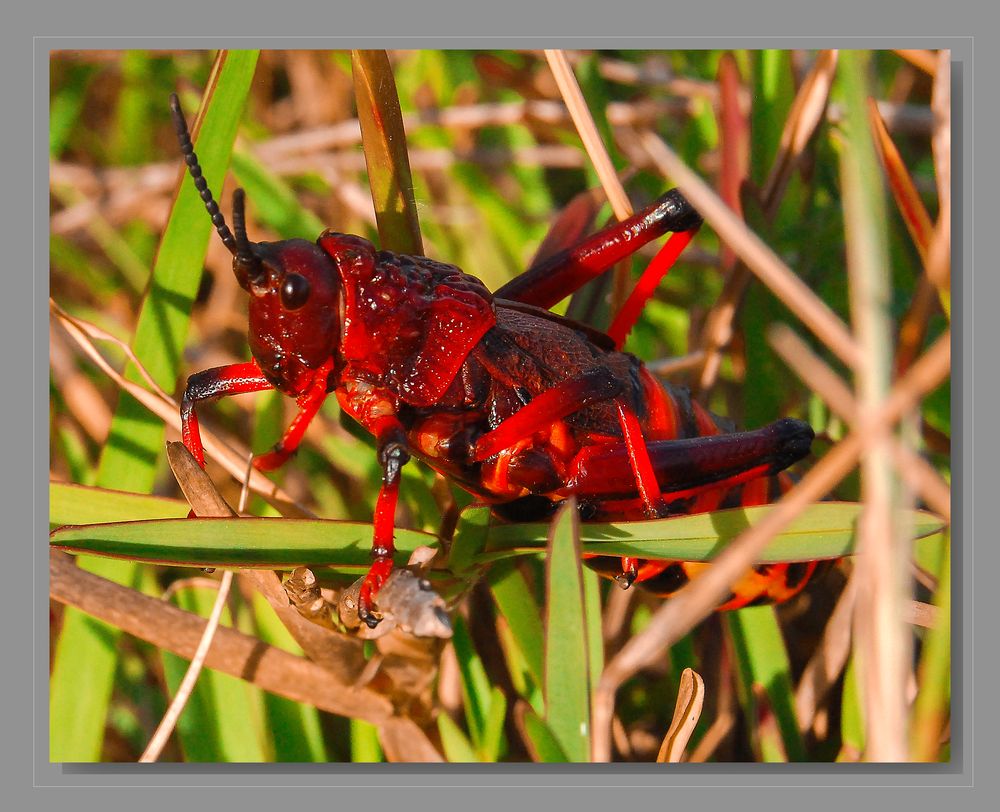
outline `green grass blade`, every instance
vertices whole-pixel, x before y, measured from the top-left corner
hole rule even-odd
[[[545,632],[545,720],[571,762],[585,762],[590,760],[590,678],[587,633],[585,618],[579,527],[575,501],[571,499],[560,510],[553,522],[549,543],[546,573],[547,598]]]
[[[503,652],[513,688],[517,695],[526,699],[533,708],[540,713],[544,713],[544,700],[541,683],[535,683],[521,649],[510,628],[502,618],[498,618],[497,625],[498,641]]]
[[[785,79],[793,72],[790,62],[791,53],[787,51],[768,49],[754,52],[752,76],[753,90],[752,94],[753,104],[751,111],[751,155],[750,166],[756,170],[754,179],[758,186],[762,185],[777,153],[783,126],[794,97],[794,86]]]
[[[381,50],[353,50],[352,65],[357,106],[367,167],[382,248],[399,253],[421,255],[423,251],[402,118],[395,81],[386,51]]]
[[[519,722],[518,726],[533,758],[536,763],[566,763],[570,760],[551,728],[532,708],[521,704],[518,708]]]
[[[264,517],[231,519],[185,518],[61,527],[50,534],[51,544],[73,551],[178,566],[271,568],[333,564],[366,570],[369,565],[372,526],[366,523],[317,520],[298,520]],[[436,544],[436,537],[423,532],[396,529],[397,563],[403,565],[416,546]]]
[[[581,531],[584,552],[608,555],[632,555],[636,557],[709,561],[744,530],[761,519],[772,506],[733,509],[652,521],[609,524],[583,524]],[[825,502],[812,505],[770,542],[758,559],[762,563],[836,558],[852,553],[854,548],[854,526],[863,507],[858,503]],[[477,557],[482,562],[511,556],[538,552],[544,543],[546,526],[539,523],[491,526],[487,550]],[[908,520],[913,522],[916,537],[929,539],[943,527],[941,519],[927,511],[913,511]]]
[[[491,533],[490,520],[490,512],[488,508],[473,508],[464,510],[460,516],[453,539],[448,559],[448,568],[454,573],[460,573],[471,567],[482,554]]]
[[[165,389],[174,389],[192,304],[199,284],[211,224],[193,184],[187,180],[176,200],[160,246],[147,295],[137,325],[131,346],[153,378]],[[94,761],[100,758],[107,712],[117,660],[117,630],[68,608],[56,650],[50,686],[50,758],[54,761]],[[130,396],[122,394],[101,459],[97,480],[98,486],[151,492],[158,464],[162,461],[163,425]],[[220,188],[257,58],[257,52],[232,52],[221,60],[196,144],[205,175],[214,189]],[[136,567],[127,561],[81,560],[81,565],[100,575],[123,584],[134,583]],[[125,373],[131,380],[139,379],[131,365]],[[86,674],[86,685],[81,684],[80,674]]]
[[[49,493],[49,517],[50,527],[74,524],[78,525],[104,522],[127,521],[162,518],[181,518],[187,515],[189,507],[185,501],[142,494],[88,487],[74,484],[51,482]]]
[[[69,479],[82,485],[92,485],[96,475],[92,465],[88,448],[82,436],[73,428],[69,426],[54,426],[50,439],[50,444],[59,450],[54,453],[61,453],[65,460]]]
[[[584,604],[588,646],[588,662],[590,681],[591,686],[597,685],[604,667],[603,617],[601,597],[601,577],[591,569],[584,567],[581,572],[584,591]]]
[[[212,226],[199,195],[190,178],[185,177],[173,207],[157,254],[147,295],[138,319],[132,347],[151,377],[163,388],[172,390],[181,372],[180,361],[188,328],[191,308],[201,280],[203,265]],[[209,90],[209,98],[195,144],[203,172],[211,188],[217,193],[221,188],[257,58],[257,51],[229,52],[220,66],[215,85]],[[146,491],[151,487],[157,461],[162,457],[163,427],[147,410],[127,395],[122,395],[101,462],[99,484],[105,487],[116,487],[127,482],[132,490]],[[135,370],[128,368],[125,376],[138,383],[143,383]]]
[[[453,619],[454,631],[452,641],[459,666],[466,719],[471,741],[475,751],[479,752],[483,745],[491,686],[483,662],[476,651],[464,620],[459,615]]]
[[[261,722],[261,691],[240,679],[205,668],[201,673],[188,703],[178,720],[177,734],[186,762],[262,762],[268,760]],[[181,608],[207,617],[211,612],[216,596],[215,589],[189,588],[177,593],[177,603]],[[164,651],[164,671],[170,692],[173,696],[188,667],[188,661]],[[224,610],[220,625],[231,626],[228,610]]]
[[[794,706],[794,690],[787,651],[773,607],[763,606],[727,613],[726,617],[735,647],[739,675],[745,686],[745,696],[754,697],[758,689],[765,692],[770,709],[774,716],[781,742],[771,742],[765,734],[761,739],[761,750],[765,761],[804,761],[806,757],[805,746],[799,731]]]
[[[492,568],[489,575],[490,589],[499,612],[506,622],[520,655],[523,659],[529,684],[526,688],[525,698],[530,700],[534,689],[543,686],[544,672],[544,630],[541,618],[541,611],[533,591],[521,571],[510,563],[502,562]],[[543,709],[535,707],[540,713]]]
[[[858,682],[858,673],[855,657],[852,653],[845,672],[841,701],[841,752],[837,760],[858,761],[864,752],[866,739],[864,711],[860,698]]]
[[[266,726],[270,730],[273,743],[273,761],[285,763],[327,762],[328,756],[321,727],[320,715],[315,707],[301,703],[267,692],[262,692],[262,699]],[[264,642],[301,656],[303,652],[260,591],[253,593],[252,603],[257,634]]]
[[[380,763],[385,759],[378,737],[378,729],[373,725],[363,720],[349,719],[350,729],[351,759],[353,763]]]
[[[499,760],[505,747],[504,736],[504,725],[506,717],[507,703],[506,697],[500,689],[494,686],[490,692],[488,713],[484,724],[482,740],[479,750],[480,760],[485,763],[493,763]]]
[[[477,763],[479,760],[473,745],[448,714],[441,712],[437,718],[437,725],[445,755],[449,763]]]

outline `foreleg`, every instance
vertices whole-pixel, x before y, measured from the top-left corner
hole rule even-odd
[[[204,452],[196,410],[196,404],[205,400],[210,400],[225,396],[261,391],[273,388],[272,384],[266,379],[255,361],[212,368],[192,375],[188,379],[181,405],[181,418],[182,442],[201,467],[205,466]]]
[[[328,374],[334,364],[332,358],[318,369],[311,385],[307,391],[296,400],[299,411],[280,440],[270,451],[255,458],[253,462],[254,467],[261,471],[273,471],[282,465],[297,451],[308,425],[316,415],[326,398]]]

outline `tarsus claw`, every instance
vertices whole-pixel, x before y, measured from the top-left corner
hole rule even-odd
[[[363,622],[371,629],[375,629],[381,621],[381,618],[364,606],[362,605],[358,607],[358,617]]]

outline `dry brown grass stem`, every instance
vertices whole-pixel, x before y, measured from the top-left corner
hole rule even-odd
[[[613,648],[617,643],[619,637],[626,630],[626,623],[630,615],[630,610],[636,596],[636,590],[624,590],[616,589],[609,592],[605,605],[602,620],[602,636],[606,650]]]
[[[578,149],[570,145],[541,145],[506,148],[476,148],[463,149],[437,148],[413,149],[408,153],[412,170],[431,171],[445,171],[459,164],[472,163],[488,168],[500,169],[512,166],[541,166],[549,168],[582,168],[586,161]],[[268,164],[268,168],[282,176],[305,174],[318,170],[329,170],[346,173],[364,171],[365,167],[362,155],[345,151],[318,155],[296,155],[278,158]]]
[[[935,233],[931,218],[873,100],[869,100],[869,119],[879,157],[887,176],[894,200],[920,256],[925,271],[917,283],[917,287],[910,305],[900,322],[895,362],[897,371],[905,371],[915,357],[924,341],[933,307],[937,299],[929,270],[929,252]]]
[[[717,85],[710,81],[693,79],[676,75],[666,59],[652,54],[639,65],[606,56],[599,57],[597,64],[599,74],[607,80],[622,84],[649,85],[675,96],[698,98],[714,101],[718,95]],[[583,50],[564,50],[567,60],[572,64],[576,64],[594,52]]]
[[[571,122],[566,105],[556,100],[529,100],[520,102],[474,104],[440,108],[423,108],[419,112],[403,114],[403,123],[408,134],[426,126],[465,130],[526,124],[534,122],[557,126]],[[293,133],[278,135],[253,147],[255,154],[266,162],[294,155],[309,155],[352,148],[361,142],[360,127],[356,118],[332,125],[305,129]],[[611,126],[640,126],[690,112],[692,106],[685,99],[645,100],[637,102],[610,102],[605,113]]]
[[[836,415],[853,424],[858,423],[858,409],[852,392],[845,382],[809,348],[807,344],[785,325],[778,324],[771,327],[768,334],[768,340],[777,353],[811,390],[817,393]],[[945,521],[950,522],[951,493],[948,485],[933,467],[915,451],[894,436],[890,441],[890,451],[899,476],[928,503]]]
[[[825,697],[833,686],[846,665],[851,647],[851,627],[857,592],[857,580],[851,575],[824,629],[822,640],[803,671],[795,695],[795,709],[799,730],[804,734],[812,727],[815,716]]]
[[[688,763],[705,763],[731,732],[736,722],[736,716],[731,709],[725,712],[718,712],[712,724],[706,732],[688,758]]]
[[[717,682],[717,690],[715,714],[714,720],[711,725],[687,759],[691,763],[702,763],[708,761],[733,730],[737,720],[736,697],[734,688],[730,680],[723,678]]]
[[[926,259],[933,228],[931,219],[900,154],[885,125],[873,100],[869,99],[869,119],[879,157],[887,176],[892,194],[906,226],[922,260],[926,263]]]
[[[169,601],[177,594],[189,589],[199,588],[216,590],[219,586],[219,582],[213,578],[205,576],[194,576],[196,577],[180,578],[171,582],[161,594],[161,600]]]
[[[570,65],[564,53],[558,50],[546,50],[545,55],[569,112],[610,203],[617,219],[624,220],[632,214],[632,207],[602,140],[585,99]]]
[[[823,119],[837,66],[837,50],[823,50],[817,56],[815,62],[798,91],[790,109],[782,131],[777,154],[761,193],[766,217],[770,222],[776,214],[791,174]]]
[[[858,421],[854,430],[863,433],[866,441],[860,465],[863,511],[858,522],[854,579],[858,580],[858,594],[853,621],[866,731],[866,759],[877,762],[898,762],[906,760],[906,704],[904,692],[911,645],[910,632],[902,619],[902,607],[912,588],[908,577],[909,543],[899,520],[897,486],[889,450],[891,426],[870,424],[867,419],[882,402],[889,390],[892,370],[891,329],[887,305],[889,298],[888,248],[882,232],[885,218],[881,178],[868,177],[878,169],[875,145],[864,128],[864,85],[859,76],[868,64],[864,58],[854,53],[844,79],[844,95],[854,114],[840,157],[840,175],[843,199],[847,268],[852,326],[863,355],[854,369]]]
[[[783,496],[758,524],[748,529],[728,546],[705,573],[683,588],[654,614],[645,630],[631,639],[606,666],[595,692],[593,729],[595,761],[610,760],[610,723],[613,713],[615,695],[620,685],[639,670],[660,657],[662,652],[710,614],[737,580],[744,574],[774,535],[782,531],[807,506],[825,497],[857,464],[871,437],[887,430],[918,403],[920,399],[947,377],[950,369],[950,334],[946,334],[935,343],[896,384],[886,400],[865,419],[863,429],[855,429]]]
[[[85,354],[118,386],[137,400],[176,432],[180,432],[179,404],[159,387],[155,383],[127,345],[88,322],[74,318],[61,309],[54,301],[50,300],[50,310]],[[224,438],[201,425],[201,435],[206,451],[236,480],[242,480],[246,456],[251,452],[234,439]],[[312,516],[310,512],[264,475],[254,471],[251,475],[249,487],[273,503],[279,503],[282,509],[300,517]],[[91,338],[111,341],[122,350],[136,366],[138,372],[149,385],[150,390],[127,380],[107,362],[92,342]]]
[[[700,178],[655,134],[647,131],[640,135],[640,142],[649,157],[664,175],[673,179],[707,222],[757,277],[817,335],[845,363],[852,368],[860,361],[860,351],[856,342],[844,324],[830,308],[812,292],[810,288],[741,220],[736,216],[704,181]]]
[[[903,613],[904,621],[909,624],[929,629],[934,628],[938,625],[939,619],[941,613],[939,607],[923,602],[914,600],[906,603],[903,608]]]

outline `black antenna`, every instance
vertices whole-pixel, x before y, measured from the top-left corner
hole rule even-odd
[[[237,188],[233,194],[233,210],[232,215],[233,229],[235,233],[234,270],[239,278],[241,270],[249,279],[260,279],[263,269],[259,260],[254,254],[246,232],[245,209],[245,194],[243,188]]]
[[[238,245],[209,189],[193,147],[185,118],[181,110],[178,95],[173,92],[170,96],[170,108],[179,143],[191,176],[209,214],[218,234],[229,251],[235,255],[239,252]],[[243,231],[245,241],[245,227]]]
[[[250,255],[250,243],[247,236],[245,220],[245,194],[243,188],[238,188],[234,191],[232,200],[233,208],[232,218],[233,224],[233,229],[235,233],[235,241],[237,249],[237,255],[243,254]]]

